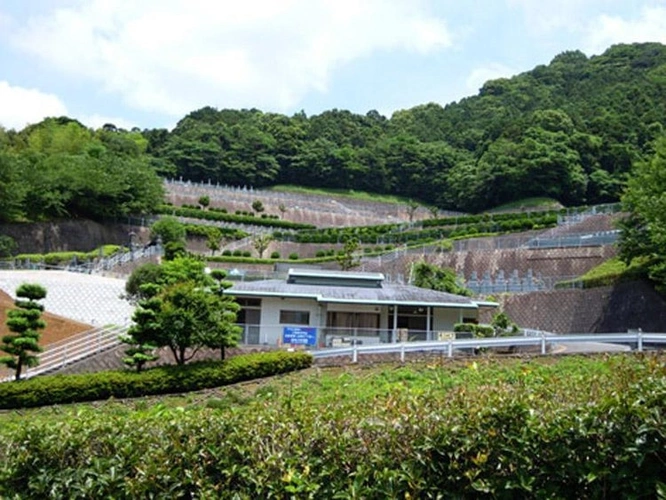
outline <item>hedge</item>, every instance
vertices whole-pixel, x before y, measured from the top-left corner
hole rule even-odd
[[[42,263],[53,266],[64,265],[71,263],[76,259],[81,263],[99,258],[100,256],[109,257],[123,249],[123,247],[116,245],[103,245],[103,246],[88,252],[77,251],[57,252],[53,252],[45,254],[19,254],[6,260],[29,261],[35,263]]]
[[[337,372],[331,377],[319,375],[306,385],[294,380],[281,392],[279,387],[266,387],[249,402],[226,409],[159,406],[137,409],[114,405],[16,419],[0,428],[0,497],[51,498],[356,498],[378,499],[391,498],[662,498],[665,492],[666,436],[664,429],[666,387],[663,356],[615,356],[607,360],[584,358],[490,365],[482,359],[463,367],[430,365],[418,371],[408,367],[388,369],[375,376]]]
[[[207,211],[199,208],[175,207],[167,205],[161,205],[155,212],[159,214],[207,220],[238,223],[243,224],[283,228],[288,229],[311,229],[315,227],[314,225],[294,222],[280,219],[264,218],[258,218],[251,215],[237,215],[216,211]]]
[[[263,353],[259,353],[235,356],[223,361],[213,361],[197,362],[182,366],[164,366],[152,368],[139,373],[131,371],[109,371],[86,374],[42,376],[15,382],[7,382],[0,384],[0,409],[21,408],[99,400],[111,398],[124,398],[195,391],[279,374],[310,367],[313,361],[311,354],[278,351]]]

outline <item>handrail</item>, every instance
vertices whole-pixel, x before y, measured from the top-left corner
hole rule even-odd
[[[376,354],[399,353],[402,362],[405,358],[405,353],[419,351],[446,351],[448,357],[453,357],[454,349],[476,349],[492,347],[539,346],[542,355],[548,354],[547,348],[548,344],[588,342],[615,344],[636,344],[636,350],[642,353],[645,343],[666,344],[666,333],[646,333],[640,332],[598,334],[566,335],[547,334],[543,332],[538,336],[516,336],[492,338],[452,339],[441,341],[410,342],[394,344],[353,345],[345,347],[317,350],[310,352],[315,359],[351,355],[353,362],[357,362],[359,354]]]
[[[39,365],[33,368],[28,368],[21,376],[25,379],[54,370],[89,357],[121,344],[120,336],[128,332],[129,324],[125,325],[116,325],[104,328],[95,329],[75,335],[69,339],[51,344],[43,352],[38,355]],[[14,380],[11,376],[0,379],[0,382]]]

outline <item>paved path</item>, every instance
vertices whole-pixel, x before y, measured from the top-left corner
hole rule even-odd
[[[557,343],[557,348],[554,353],[565,353],[569,354],[578,353],[591,353],[614,352],[624,352],[632,350],[628,345],[612,344],[606,343],[582,342],[580,343]]]
[[[46,310],[51,313],[95,326],[116,325],[129,323],[134,307],[121,297],[124,292],[125,280],[121,279],[63,271],[23,270],[0,270],[0,289],[15,299],[15,292],[18,286],[24,283],[36,283],[45,287],[47,291],[47,296],[43,302]]]

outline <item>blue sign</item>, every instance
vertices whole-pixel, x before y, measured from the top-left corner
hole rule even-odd
[[[316,345],[317,333],[317,328],[313,327],[283,327],[283,344],[300,345],[307,345],[312,346]]]

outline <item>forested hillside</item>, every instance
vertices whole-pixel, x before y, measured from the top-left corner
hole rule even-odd
[[[77,121],[63,117],[48,119],[17,132],[0,129],[0,222],[51,220],[57,218],[82,218],[101,220],[125,215],[152,212],[164,198],[163,183],[152,164],[153,160],[145,152],[147,142],[139,131],[128,132],[116,130],[112,125],[95,131],[88,129]]]
[[[284,184],[360,190],[405,196],[446,209],[478,212],[503,203],[535,196],[551,196],[566,205],[593,204],[618,200],[632,165],[652,157],[654,140],[663,135],[666,116],[666,46],[650,43],[613,46],[602,55],[589,58],[577,51],[560,54],[549,63],[515,77],[488,81],[477,95],[443,107],[433,102],[395,113],[388,119],[374,110],[363,115],[335,109],[311,117],[302,112],[292,116],[249,110],[203,108],[186,115],[173,130],[155,129],[124,131],[110,124],[95,132],[68,118],[50,119],[18,131],[0,129],[0,221],[33,220],[63,216],[99,218],[154,210],[162,197],[159,176],[178,177],[191,181],[260,187]]]
[[[651,141],[662,134],[666,117],[666,46],[655,44],[616,45],[602,55],[589,58],[577,51],[560,54],[550,63],[510,79],[493,80],[486,83],[477,95],[443,107],[434,103],[396,112],[389,120],[373,110],[363,116],[342,110],[331,110],[309,118],[301,113],[291,117],[254,110],[220,110],[205,108],[188,114],[171,133],[164,130],[147,130],[148,152],[160,159],[164,169],[186,179],[263,187],[279,183],[362,190],[407,196],[448,209],[476,211],[528,196],[550,196],[565,204],[590,204],[617,200],[632,163],[651,154]]]

